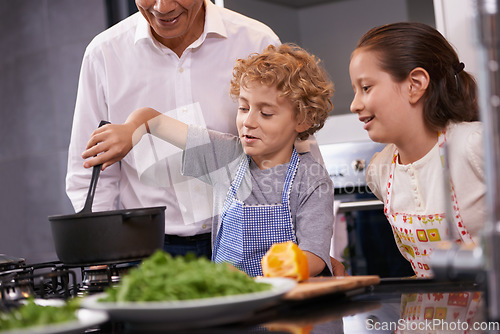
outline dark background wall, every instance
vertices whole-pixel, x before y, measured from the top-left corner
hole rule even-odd
[[[47,215],[72,213],[72,207],[65,193],[64,182],[68,146],[80,64],[85,47],[96,34],[107,26],[105,4],[103,0],[29,0],[25,1],[0,1],[0,117],[0,254],[26,258],[29,263],[56,259]]]
[[[335,94],[333,99],[334,107],[333,115],[350,114],[349,106],[353,96],[348,70],[350,55],[360,37],[371,28],[379,25],[401,21],[418,21],[435,26],[433,0],[292,0],[224,0],[225,6],[236,11],[260,20],[270,26],[280,37],[283,42],[293,42],[297,43],[320,58],[336,86]],[[306,5],[311,2],[318,4],[312,5]]]

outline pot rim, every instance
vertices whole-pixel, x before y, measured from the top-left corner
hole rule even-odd
[[[166,206],[156,206],[158,207],[153,207],[137,208],[117,210],[105,211],[90,212],[84,213],[79,213],[60,215],[56,215],[48,216],[49,221],[55,221],[73,219],[79,219],[96,217],[115,216],[113,215],[121,216],[134,217],[146,215],[157,214],[162,213],[166,208]]]

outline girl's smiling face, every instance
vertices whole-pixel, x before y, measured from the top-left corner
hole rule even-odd
[[[244,150],[247,155],[251,156],[255,163],[262,169],[270,168],[290,161],[294,143],[299,132],[305,131],[308,127],[298,122],[295,115],[295,106],[286,98],[281,96],[279,92],[275,86],[270,87],[259,83],[251,83],[248,85],[240,87],[238,114],[237,113],[237,123],[238,133]]]
[[[358,49],[353,52],[349,68],[352,86],[355,94],[350,108],[351,112],[357,113],[360,121],[364,123],[364,128],[368,133],[369,137],[375,142],[388,143],[393,143],[397,145],[403,140],[408,139],[408,134],[407,129],[413,122],[418,120],[414,117],[419,117],[421,122],[422,115],[417,113],[413,112],[409,101],[409,81],[405,80],[400,83],[394,81],[390,74],[385,71],[380,67],[376,52],[363,49]]]

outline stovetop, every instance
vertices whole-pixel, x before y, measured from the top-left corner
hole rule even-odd
[[[20,302],[28,298],[59,299],[66,300],[73,297],[102,292],[108,287],[119,282],[121,277],[130,269],[138,265],[138,261],[105,263],[101,265],[82,265],[74,266],[65,264],[59,261],[51,261],[42,263],[26,264],[25,259],[12,257],[0,254],[0,311],[18,306]]]

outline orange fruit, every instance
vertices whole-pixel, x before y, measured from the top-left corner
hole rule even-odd
[[[314,325],[310,324],[306,325],[300,324],[296,324],[291,321],[291,323],[285,322],[280,322],[268,323],[263,326],[270,331],[275,332],[279,332],[291,334],[310,334],[314,327]]]
[[[263,257],[261,263],[264,277],[285,277],[292,278],[298,281],[302,281],[309,278],[309,269],[306,255],[294,242],[289,241],[287,242],[273,244]]]

